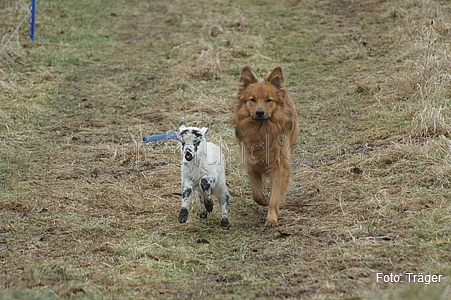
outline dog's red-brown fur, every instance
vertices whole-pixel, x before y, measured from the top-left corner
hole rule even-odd
[[[286,191],[291,177],[290,160],[292,152],[298,133],[298,118],[295,105],[284,85],[284,76],[280,67],[276,67],[269,75],[264,82],[259,82],[257,77],[248,67],[244,67],[239,82],[237,103],[235,109],[236,138],[242,149],[243,158],[250,181],[254,201],[261,206],[269,206],[265,226],[278,226],[279,207],[285,201]],[[267,196],[265,178],[270,178],[270,197]]]

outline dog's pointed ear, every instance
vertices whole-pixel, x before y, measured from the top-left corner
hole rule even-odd
[[[239,86],[240,90],[243,89],[244,89],[251,84],[259,82],[257,77],[248,66],[245,66],[242,71],[242,73],[239,80],[240,88]]]
[[[185,128],[186,130],[185,122],[183,121],[181,122],[180,122],[179,126],[179,130],[180,132],[184,130]]]
[[[282,89],[280,88],[284,87],[284,78],[282,70],[283,69],[279,66],[280,67],[276,67],[269,75],[266,80],[268,82],[269,82],[275,86],[279,89]]]
[[[205,136],[205,134],[209,131],[210,125],[210,123],[206,123],[208,124],[202,128],[201,131],[204,136]]]

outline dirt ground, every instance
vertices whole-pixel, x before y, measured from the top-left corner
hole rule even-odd
[[[52,0],[38,2],[38,20],[35,43],[28,40],[25,25],[0,55],[0,299],[346,299],[448,299],[451,295],[450,234],[451,134],[449,101],[451,64],[448,55],[451,38],[451,12],[446,2],[410,0],[208,1],[115,1],[105,0],[68,2]],[[267,228],[252,198],[248,179],[237,157],[232,118],[239,75],[246,64],[262,79],[277,65],[283,68],[286,84],[298,110],[300,131],[292,162],[293,179],[276,228]],[[142,142],[143,135],[176,131],[180,120],[197,127],[211,122],[208,140],[221,144],[226,158],[227,183],[231,194],[230,230],[221,230],[218,204],[206,221],[199,218],[199,204],[194,200],[187,224],[178,223],[181,196],[179,143],[174,140],[149,145]],[[0,3],[0,49],[26,14],[26,5],[19,0]],[[440,274],[440,282],[424,282]]]

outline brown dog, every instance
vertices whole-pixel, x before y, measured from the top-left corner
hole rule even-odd
[[[285,201],[286,191],[291,178],[290,161],[292,150],[296,142],[298,131],[298,118],[295,105],[284,85],[284,77],[280,66],[274,69],[264,82],[259,82],[257,77],[248,67],[244,67],[239,81],[238,94],[238,99],[235,109],[236,138],[241,147],[242,158],[249,176],[252,189],[253,198],[255,202],[262,206],[269,206],[265,226],[274,226],[278,225],[279,206]],[[265,178],[270,178],[270,198],[267,197]]]

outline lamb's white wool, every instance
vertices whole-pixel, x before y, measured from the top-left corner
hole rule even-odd
[[[182,122],[179,127],[180,135],[182,157],[181,172],[182,194],[182,202],[179,217],[179,222],[184,223],[188,217],[190,203],[194,192],[198,194],[201,204],[200,218],[207,218],[208,214],[213,210],[213,202],[211,196],[213,195],[218,199],[221,209],[221,228],[229,228],[228,209],[229,211],[229,198],[230,198],[226,184],[225,171],[225,160],[220,148],[215,144],[206,141],[205,136],[209,129],[209,124],[201,129],[196,127],[188,127]]]

